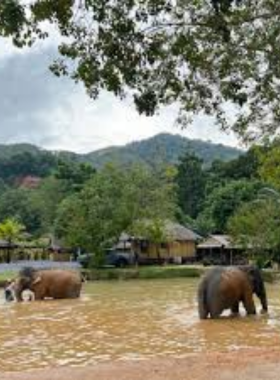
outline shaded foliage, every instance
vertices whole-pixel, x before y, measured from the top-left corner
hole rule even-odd
[[[144,218],[153,219],[172,218],[175,212],[174,191],[171,179],[163,173],[155,173],[141,167],[134,167],[130,170],[124,171],[113,166],[108,166],[94,176],[85,186],[82,191],[65,199],[59,207],[56,222],[56,234],[63,239],[68,244],[76,246],[81,246],[87,250],[99,253],[113,244],[118,238],[123,231],[128,231],[133,227],[133,223]]]
[[[205,174],[202,168],[203,161],[192,154],[187,153],[182,157],[178,166],[177,167],[178,172],[176,178],[178,199],[178,203],[180,208],[183,213],[188,215],[192,218],[196,218],[201,210],[204,201],[205,195],[205,189],[206,181]]]
[[[254,199],[262,185],[259,181],[252,181],[240,180],[238,181],[231,181],[226,184],[219,187],[208,196],[205,202],[204,208],[200,219],[207,220],[210,226],[210,231],[218,233],[224,233],[226,230],[228,220],[242,204],[250,201]]]
[[[25,189],[17,188],[19,189],[10,189],[0,194],[0,221],[11,218],[15,218],[25,226],[28,232],[35,234],[41,232],[42,224],[42,217],[41,210],[39,206],[33,198],[33,191]]]
[[[229,221],[229,230],[236,242],[245,248],[263,262],[270,259],[275,260],[279,262],[280,258],[280,203],[272,199],[256,199],[255,201],[243,205]]]

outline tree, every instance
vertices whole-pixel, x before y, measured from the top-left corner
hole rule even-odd
[[[206,199],[204,208],[198,219],[198,225],[204,226],[202,229],[210,230],[207,232],[225,233],[228,220],[242,204],[255,199],[259,190],[262,186],[262,182],[256,181],[238,180],[240,181],[231,181],[224,185],[222,185],[213,191]]]
[[[5,220],[0,224],[0,237],[8,242],[8,247],[7,262],[9,263],[11,260],[11,253],[10,251],[14,242],[20,239],[25,229],[24,225],[15,219],[11,218],[9,218]]]
[[[67,181],[57,179],[53,176],[49,176],[41,181],[40,186],[32,191],[32,201],[35,206],[40,212],[40,216],[42,231],[47,232],[52,232],[53,226],[55,220],[56,214],[58,207],[63,200],[73,192],[73,188],[68,186]]]
[[[88,163],[81,163],[71,160],[68,161],[64,160],[59,160],[56,169],[54,173],[55,178],[65,181],[67,183],[67,187],[72,188],[73,192],[74,191],[80,190],[85,182],[89,180],[94,174],[97,171]]]
[[[262,146],[254,145],[250,147],[250,149],[242,154],[238,157],[234,159],[227,161],[215,160],[207,172],[207,174],[214,178],[218,182],[230,180],[253,179],[259,178],[260,158],[263,153],[264,149]]]
[[[143,237],[155,245],[157,257],[160,263],[161,258],[160,251],[160,247],[162,243],[168,243],[169,238],[166,232],[165,224],[165,220],[157,218],[149,219],[148,220],[144,219],[138,220],[133,223],[130,228],[130,232],[135,236],[139,236]]]
[[[187,152],[180,160],[176,170],[178,170],[176,178],[178,199],[178,203],[183,213],[188,215],[192,218],[196,218],[201,209],[204,200],[205,192],[206,177],[205,173],[202,168],[203,161],[194,155]]]
[[[36,234],[41,232],[42,224],[42,216],[41,211],[39,205],[34,202],[34,195],[35,191],[27,189],[19,188],[12,188],[10,189],[6,189],[0,196],[0,221],[7,219],[13,218],[24,225],[29,233]]]
[[[278,0],[266,0],[255,2],[248,0],[194,0],[173,2],[164,0],[125,1],[89,0],[38,0],[22,5],[18,0],[2,0],[0,8],[0,34],[13,37],[14,43],[18,46],[31,45],[36,37],[44,38],[48,35],[43,31],[44,22],[48,21],[56,26],[63,38],[59,50],[62,57],[51,66],[56,75],[70,75],[74,80],[83,82],[89,94],[94,98],[104,89],[120,97],[124,97],[126,93],[132,94],[136,107],[141,114],[152,115],[163,104],[178,103],[181,107],[180,120],[187,123],[193,115],[201,112],[214,115],[217,121],[224,129],[230,127],[244,138],[250,139],[277,133],[280,116],[280,108],[278,83],[280,75],[279,65],[280,51],[278,38],[280,30],[279,22],[280,8]],[[232,116],[226,117],[225,107],[229,102],[235,104],[236,120],[232,125]]]
[[[262,264],[267,260],[273,259],[279,262],[280,256],[280,202],[272,198],[259,198],[252,202],[242,205],[233,216],[229,219],[228,228],[236,243],[239,244],[248,250]]]
[[[260,176],[264,182],[280,191],[280,142],[278,138],[265,150],[261,156],[260,161],[261,159],[261,164],[259,170]]]
[[[30,153],[29,151],[17,153],[15,147],[15,153],[10,156],[6,155],[0,158],[0,178],[13,182],[13,180],[29,175],[37,176],[42,177],[49,175],[56,165],[56,157],[50,153],[46,152],[39,152],[41,151]]]
[[[59,237],[63,238],[66,243],[72,246],[80,246],[90,252],[92,251],[99,254],[116,242],[122,232],[131,230],[133,226],[137,221],[145,218],[155,220],[160,220],[173,217],[175,208],[175,203],[173,199],[173,187],[170,177],[166,178],[163,173],[157,174],[141,167],[133,167],[132,169],[124,171],[118,168],[111,166],[107,166],[93,177],[85,186],[82,191],[67,198],[63,201],[59,208],[56,221],[56,233]]]

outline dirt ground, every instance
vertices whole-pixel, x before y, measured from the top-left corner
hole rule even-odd
[[[72,368],[68,367],[46,369],[26,372],[10,373],[6,373],[0,372],[0,379],[3,380],[105,380],[280,380],[280,350],[255,350],[245,350],[232,353],[218,353],[189,355],[188,357],[179,359],[165,358],[143,361],[115,362],[91,366]]]

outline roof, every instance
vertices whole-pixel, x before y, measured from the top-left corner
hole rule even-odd
[[[17,247],[17,244],[13,243],[9,243],[8,241],[4,240],[0,240],[0,248],[15,247]]]
[[[184,226],[179,224],[179,223],[168,221],[165,225],[166,233],[169,238],[179,241],[195,241],[201,239],[201,236],[200,236],[190,229]]]
[[[165,231],[168,238],[168,239],[172,240],[181,241],[196,241],[202,238],[201,237],[201,236],[195,233],[195,232],[188,228],[175,222],[170,221],[166,221],[164,224]],[[129,244],[132,239],[137,237],[135,237],[131,236],[126,233],[122,233],[120,237],[118,245],[121,243],[123,246],[124,242],[128,242],[125,244]],[[144,237],[139,237],[139,236],[136,238],[140,239],[144,239]],[[125,246],[128,247],[128,245]]]
[[[202,243],[198,244],[197,248],[199,249],[204,248],[229,248],[233,248],[231,237],[228,235],[210,235],[209,237],[205,239]]]

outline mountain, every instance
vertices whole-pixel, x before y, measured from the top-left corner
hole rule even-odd
[[[34,145],[26,143],[20,143],[18,144],[0,144],[0,159],[8,159],[16,155],[19,155],[24,153],[28,153],[34,155],[38,154],[43,150]]]
[[[96,167],[102,166],[106,163],[111,162],[117,163],[126,166],[133,163],[142,163],[154,167],[155,165],[165,163],[174,164],[178,162],[178,158],[187,151],[195,154],[204,160],[205,166],[209,166],[213,161],[218,159],[224,161],[228,161],[238,157],[242,152],[241,150],[220,144],[216,144],[199,140],[193,140],[177,135],[162,133],[148,139],[130,143],[126,145],[118,147],[110,147],[92,152],[79,157],[84,161],[92,163]]]
[[[0,145],[0,178],[4,179],[15,178],[28,175],[43,177],[49,174],[56,166],[57,158],[62,158],[69,161],[84,162],[91,163],[94,167],[99,168],[108,163],[114,163],[126,167],[134,163],[141,163],[150,167],[154,167],[160,164],[174,164],[178,162],[178,158],[187,151],[192,152],[204,160],[205,166],[209,166],[213,160],[218,159],[224,161],[228,161],[237,157],[243,152],[240,150],[220,144],[215,144],[198,140],[191,140],[179,135],[165,134],[160,134],[145,140],[130,143],[121,147],[114,146],[99,150],[86,154],[79,154],[67,151],[47,151],[30,144],[26,144]]]

